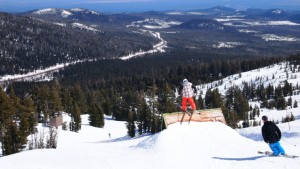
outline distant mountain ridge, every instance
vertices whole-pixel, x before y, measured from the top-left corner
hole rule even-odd
[[[87,9],[81,8],[63,9],[57,8],[45,8],[47,9],[36,10],[23,13],[20,13],[20,15],[26,16],[39,19],[54,21],[79,21],[85,23],[97,23],[116,24],[129,23],[133,21],[145,19],[143,17],[127,14],[106,14],[99,12]]]
[[[23,14],[40,15],[55,15],[65,17],[69,17],[76,14],[91,15],[95,15],[95,16],[99,15],[103,15],[102,13],[87,9],[81,8],[64,9],[58,8],[44,8],[46,9],[35,10],[23,13]]]
[[[55,8],[46,8],[44,9],[36,10],[27,12],[21,14],[23,15],[35,18],[37,18],[49,20],[86,20],[93,21],[98,20],[102,21],[109,22],[109,18],[105,15],[101,13],[94,11],[86,9],[80,8],[65,9]]]
[[[198,30],[215,31],[225,31],[232,30],[226,26],[225,26],[221,23],[214,20],[208,19],[195,19],[183,23],[177,26],[172,27],[174,28],[189,29]]]
[[[153,45],[157,43],[157,39],[152,35],[122,31],[103,31],[96,27],[92,27],[79,23],[48,22],[24,16],[20,16],[4,13],[0,13],[0,31],[0,64],[1,62],[0,76],[6,74],[17,74],[35,70],[39,68],[52,66],[58,63],[63,63],[78,60],[83,60],[99,58],[113,58],[128,54],[133,51],[148,50],[153,48]],[[65,13],[65,11],[57,10],[54,13]],[[47,10],[47,15],[50,13]]]
[[[237,10],[235,9],[223,6],[218,6],[214,7],[206,9],[201,9],[189,10],[186,12],[203,12],[211,15],[220,14],[231,14],[236,12]]]
[[[219,55],[232,55],[255,56],[260,55],[269,56],[286,55],[298,53],[300,51],[298,47],[300,43],[299,22],[300,11],[292,11],[277,9],[265,10],[267,9],[255,9],[239,10],[226,7],[218,6],[212,8],[181,11],[159,11],[133,12],[109,14],[81,8],[64,9],[56,8],[48,8],[10,15],[12,19],[8,19],[10,22],[0,25],[2,35],[0,53],[0,62],[9,66],[9,58],[14,58],[23,59],[27,67],[31,64],[37,67],[37,60],[48,60],[43,66],[52,65],[66,61],[72,61],[75,59],[82,59],[125,56],[136,51],[146,51],[153,48],[160,37],[164,40],[170,48],[166,48],[166,53],[178,49],[186,49],[193,50],[194,55],[205,56],[212,53]],[[3,68],[4,72],[13,72],[12,68]],[[25,70],[22,67],[14,71]],[[28,58],[34,60],[29,63]]]
[[[263,19],[284,20],[288,20],[292,21],[297,20],[297,15],[300,14],[300,11],[291,11],[279,9],[254,9],[250,8],[245,10],[239,10],[223,6],[217,6],[212,8],[202,9],[197,9],[182,11],[150,11],[138,13],[134,12],[123,13],[109,14],[104,13],[82,8],[73,8],[69,9],[53,8],[48,8],[20,13],[22,15],[45,20],[57,21],[61,20],[70,21],[79,21],[85,23],[97,23],[114,25],[116,26],[125,25],[135,21],[143,20],[149,17],[153,17],[157,18],[166,17],[184,15],[197,16],[204,16],[208,18],[219,16],[238,15],[242,15],[246,18],[253,19]],[[197,18],[191,17],[191,20]]]
[[[274,9],[270,10],[261,15],[258,15],[261,17],[271,19],[279,20],[286,19],[290,16],[293,15],[289,12],[281,9]]]

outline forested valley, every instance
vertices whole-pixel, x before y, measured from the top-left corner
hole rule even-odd
[[[148,133],[155,133],[160,131],[164,128],[161,113],[178,111],[174,103],[180,102],[180,97],[175,97],[182,79],[187,78],[196,85],[213,81],[237,73],[285,61],[296,65],[300,63],[300,56],[296,55],[288,57],[244,59],[240,58],[230,59],[219,58],[212,61],[208,58],[199,60],[195,57],[189,56],[170,56],[148,56],[129,60],[105,59],[94,62],[84,62],[69,67],[56,74],[55,80],[48,82],[15,82],[6,87],[6,92],[1,88],[1,128],[2,134],[1,139],[6,155],[20,151],[28,134],[34,131],[34,126],[39,122],[47,124],[47,119],[57,116],[60,112],[66,112],[71,116],[72,122],[68,126],[71,131],[79,132],[81,123],[80,114],[90,114],[90,125],[98,127],[104,127],[104,115],[110,115],[116,120],[123,120],[127,121],[128,134],[134,138],[136,129],[139,134]],[[222,97],[217,90],[209,90],[203,99],[200,95],[196,102],[198,109],[222,107],[225,118],[229,125],[235,128],[237,121],[247,118],[245,113],[255,108],[249,107],[247,100],[259,98],[262,102],[273,97],[273,104],[265,104],[265,107],[281,109],[285,109],[287,104],[282,97],[290,95],[293,87],[286,84],[283,89],[276,86],[270,86],[268,90],[259,86],[252,86],[245,84],[244,90],[236,87],[228,88],[228,95]],[[235,102],[228,102],[231,98],[235,96]],[[8,139],[14,143],[2,142]],[[19,139],[14,139],[17,134]],[[298,103],[293,103],[295,107]]]
[[[165,127],[162,117],[163,113],[179,111],[175,104],[181,102],[178,91],[183,79],[187,79],[199,88],[196,100],[197,109],[221,108],[225,117],[227,124],[233,128],[237,128],[237,122],[241,120],[248,121],[248,112],[252,119],[259,111],[259,107],[250,107],[248,100],[258,100],[264,108],[284,110],[288,106],[297,107],[299,103],[284,99],[299,90],[299,86],[292,86],[286,82],[281,86],[265,86],[245,83],[243,87],[229,86],[225,95],[221,95],[219,91],[212,84],[204,95],[201,90],[201,85],[215,81],[221,84],[223,78],[236,74],[286,61],[293,71],[299,71],[300,55],[278,56],[283,53],[291,53],[298,51],[291,45],[287,45],[294,50],[283,51],[278,54],[276,50],[282,50],[285,46],[271,48],[267,46],[260,48],[264,41],[260,40],[253,48],[261,50],[252,50],[246,45],[234,50],[228,49],[217,49],[213,47],[207,48],[212,42],[204,40],[212,35],[217,36],[221,34],[202,31],[198,32],[198,37],[194,36],[195,32],[187,31],[180,31],[180,33],[161,33],[168,42],[165,52],[149,54],[126,60],[118,59],[133,52],[150,50],[160,41],[145,31],[131,30],[127,32],[114,29],[108,31],[102,30],[92,31],[75,28],[67,24],[63,25],[26,17],[0,13],[0,75],[15,74],[20,74],[45,68],[60,63],[70,63],[74,61],[81,61],[54,73],[53,79],[36,82],[14,82],[6,81],[0,88],[0,139],[3,156],[22,151],[29,135],[35,135],[37,124],[49,125],[49,119],[65,113],[71,117],[71,122],[64,125],[64,129],[80,133],[81,125],[81,115],[88,114],[90,125],[101,128],[105,126],[105,116],[111,116],[113,120],[126,121],[129,136],[133,137],[137,135],[160,132]],[[46,145],[39,145],[43,148],[56,148],[55,140],[51,136]],[[279,42],[272,42],[270,46],[280,46]],[[245,39],[250,36],[244,35]]]

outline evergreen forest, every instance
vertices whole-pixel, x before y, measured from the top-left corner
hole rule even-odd
[[[286,43],[292,50],[282,51],[287,46],[280,46],[279,42],[272,42],[270,46],[276,46],[271,48],[267,46],[259,47],[265,42],[259,39],[259,43],[253,42],[256,52],[245,45],[233,50],[225,48],[225,49],[208,48],[209,44],[213,46],[208,40],[217,37],[227,39],[222,32],[211,33],[210,30],[198,30],[197,35],[185,27],[171,28],[170,30],[181,30],[177,34],[162,32],[161,36],[169,42],[164,52],[149,54],[126,60],[122,60],[118,58],[133,52],[150,50],[160,41],[148,32],[136,29],[125,31],[118,29],[90,31],[72,27],[68,19],[63,26],[57,23],[4,13],[0,13],[0,76],[11,74],[20,74],[45,68],[60,63],[74,63],[54,73],[53,78],[48,81],[47,77],[41,81],[6,81],[0,83],[0,140],[3,156],[20,152],[28,145],[30,149],[37,148],[56,148],[55,131],[49,124],[49,120],[65,113],[72,119],[68,124],[63,123],[63,129],[79,133],[81,129],[81,115],[88,114],[90,125],[101,128],[105,126],[105,118],[110,115],[113,120],[125,121],[129,136],[133,137],[149,133],[153,134],[162,131],[165,127],[162,114],[179,111],[175,104],[181,102],[179,89],[183,79],[187,79],[195,85],[199,86],[215,81],[221,84],[223,78],[243,72],[284,62],[294,71],[299,72],[300,54],[295,54],[288,56],[277,56],[283,53],[295,53],[297,44]],[[221,108],[228,125],[233,128],[238,128],[237,123],[242,120],[245,122],[244,126],[249,126],[250,121],[260,113],[259,108],[284,110],[288,107],[298,107],[297,101],[292,101],[291,96],[299,90],[299,85],[293,86],[286,81],[282,86],[264,86],[260,84],[243,83],[243,87],[229,86],[224,96],[212,84],[204,95],[199,87],[195,92],[199,94],[196,99],[196,104],[199,109]],[[44,144],[43,138],[38,138],[36,128],[38,124],[51,127],[48,138]],[[249,105],[249,100],[261,102],[261,107],[253,107]],[[32,136],[37,143],[27,143],[28,136]],[[236,31],[228,30],[228,36],[239,35]],[[248,40],[249,35],[245,35],[241,38]],[[283,121],[288,121],[294,119],[291,117]]]
[[[37,123],[47,124],[49,118],[55,117],[62,112],[68,113],[72,119],[67,128],[72,131],[79,133],[81,124],[80,114],[90,114],[90,125],[97,127],[104,127],[104,115],[111,115],[113,119],[127,121],[128,134],[133,138],[136,134],[155,133],[164,129],[162,113],[179,111],[174,104],[180,102],[180,97],[176,97],[182,79],[187,78],[193,83],[198,85],[216,80],[220,80],[225,76],[261,67],[284,61],[291,63],[295,69],[300,62],[300,55],[294,55],[289,57],[245,59],[240,58],[221,60],[208,60],[186,56],[185,58],[165,55],[166,56],[149,56],[129,60],[105,59],[92,62],[83,62],[66,68],[55,75],[55,80],[47,82],[14,82],[1,89],[0,109],[1,135],[0,139],[2,146],[3,155],[7,155],[21,151],[29,134],[34,134]],[[256,99],[261,101],[263,107],[269,108],[284,109],[288,106],[298,106],[296,102],[286,101],[284,97],[292,95],[294,90],[299,90],[299,86],[292,86],[287,83],[283,86],[273,86],[263,87],[245,83],[242,89],[233,86],[227,89],[226,95],[222,96],[217,89],[211,89],[207,91],[204,98],[200,96],[196,101],[198,109],[211,108],[221,108],[229,126],[236,128],[238,120],[249,120],[247,115],[250,110],[253,117],[259,108],[249,106],[248,100]]]

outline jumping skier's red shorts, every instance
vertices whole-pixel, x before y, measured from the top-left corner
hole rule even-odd
[[[190,106],[191,106],[193,111],[194,110],[196,109],[196,106],[192,97],[188,98],[183,97],[182,100],[182,111],[186,111],[186,106],[187,108],[186,102],[188,101]]]

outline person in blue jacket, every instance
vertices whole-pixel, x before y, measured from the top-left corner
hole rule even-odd
[[[270,121],[268,121],[268,117],[263,115],[262,120],[264,123],[262,127],[262,135],[265,142],[269,144],[269,146],[273,152],[274,157],[280,155],[278,154],[285,155],[285,151],[281,145],[279,141],[280,141],[281,137],[281,132],[280,130],[274,122]]]

